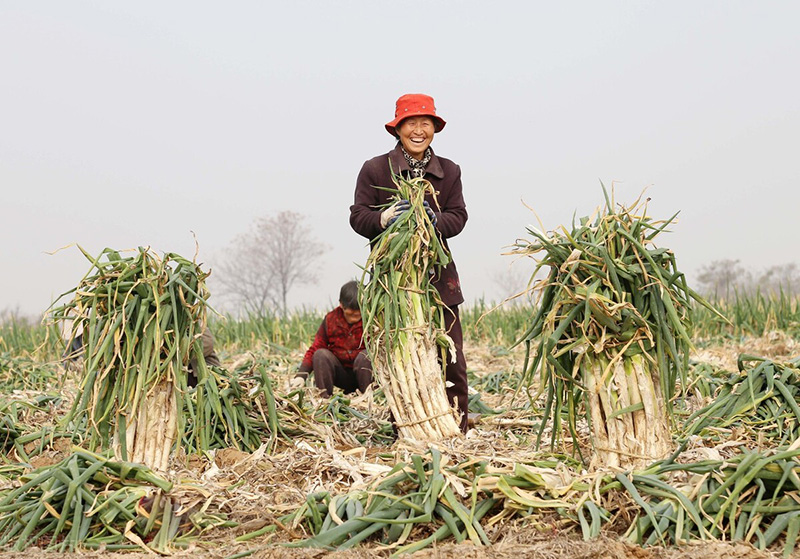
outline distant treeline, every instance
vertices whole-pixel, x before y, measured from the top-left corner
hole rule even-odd
[[[755,271],[747,269],[741,265],[739,260],[724,259],[713,261],[701,267],[696,277],[698,291],[709,297],[720,298],[729,298],[737,294],[777,294],[782,292],[788,294],[800,294],[800,268],[797,263],[788,263],[769,267],[762,271]]]

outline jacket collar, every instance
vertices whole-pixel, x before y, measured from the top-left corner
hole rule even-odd
[[[410,169],[401,150],[400,143],[398,142],[394,149],[389,153],[391,165],[394,172],[408,172]],[[441,162],[431,148],[432,154],[431,158],[425,170],[426,175],[429,174],[439,179],[444,179],[444,171]]]

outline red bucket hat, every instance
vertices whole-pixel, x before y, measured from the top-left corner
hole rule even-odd
[[[395,128],[403,119],[414,116],[429,116],[434,120],[435,128],[435,132],[439,132],[445,127],[446,123],[443,119],[436,115],[433,97],[423,94],[407,94],[400,97],[396,102],[395,119],[385,125],[386,130],[393,136],[398,137]]]

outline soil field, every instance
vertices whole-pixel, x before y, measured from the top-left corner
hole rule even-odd
[[[342,425],[332,421],[302,425],[307,435],[289,441],[281,440],[276,447],[252,454],[232,449],[221,449],[201,458],[174,457],[168,477],[178,485],[188,481],[202,487],[204,497],[214,496],[214,510],[223,511],[228,519],[240,524],[234,528],[215,528],[201,535],[185,549],[175,549],[171,556],[198,559],[243,557],[356,559],[389,556],[392,552],[371,541],[357,548],[338,552],[285,546],[308,536],[302,527],[286,527],[269,535],[238,544],[233,538],[259,529],[302,504],[309,493],[323,490],[335,494],[347,493],[353,487],[365,487],[395,460],[424,449],[409,447],[402,442],[377,443],[371,437],[378,429],[375,419],[387,417],[370,392],[349,402],[353,408],[362,410],[370,419],[354,419]],[[492,546],[445,541],[416,552],[409,557],[458,559],[489,558],[577,559],[581,558],[660,559],[761,559],[781,556],[782,544],[771,551],[761,551],[748,544],[707,541],[672,547],[641,547],[624,543],[613,530],[625,531],[618,523],[594,540],[584,542],[576,524],[569,526],[545,515],[535,521],[516,518],[499,522],[485,529]],[[502,463],[525,462],[537,453],[532,448],[534,420],[509,406],[513,386],[508,389],[481,393],[481,401],[490,408],[508,410],[496,415],[485,414],[478,418],[472,432],[458,442],[440,447],[457,464],[467,456]],[[800,343],[778,331],[765,336],[721,344],[701,344],[693,358],[735,371],[737,354],[745,352],[784,361],[800,354]],[[473,379],[479,380],[497,372],[519,370],[521,355],[468,344],[465,351]],[[110,551],[100,550],[58,555],[110,559],[135,559],[155,556],[151,551]],[[285,358],[276,392],[287,391],[293,369],[300,356],[299,352]],[[37,457],[35,467],[58,461],[70,451],[68,445],[55,445]],[[46,558],[55,555],[33,546],[20,553],[0,551],[0,557]],[[255,356],[223,353],[224,365],[234,370]],[[328,405],[308,387],[306,396],[317,409]],[[409,541],[430,535],[430,529],[420,526]]]
[[[522,531],[519,539],[531,538],[530,543],[501,543],[488,547],[478,547],[468,544],[442,544],[407,556],[417,559],[741,559],[771,559],[781,557],[779,553],[764,552],[742,543],[704,542],[669,548],[657,547],[643,548],[607,538],[600,538],[591,542],[583,542],[564,536],[558,536],[543,540],[535,535],[527,535]],[[388,557],[389,553],[367,549],[359,549],[335,552],[310,549],[289,549],[274,545],[258,549],[248,556],[257,559],[367,559]],[[197,548],[177,552],[171,557],[201,559],[225,559],[247,550],[244,546],[222,546],[212,549]],[[153,554],[142,552],[119,553],[96,551],[57,554],[67,558],[78,557],[89,559],[152,559]],[[35,559],[50,559],[56,554],[33,548],[23,552],[1,552],[0,557]],[[796,559],[800,554],[794,553],[791,557]]]

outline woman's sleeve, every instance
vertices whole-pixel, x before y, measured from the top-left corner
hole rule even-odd
[[[362,166],[357,179],[353,205],[350,208],[350,225],[354,231],[370,240],[378,236],[382,231],[380,220],[381,210],[375,206],[379,205],[378,190],[373,186],[377,183],[371,171],[369,161]]]
[[[441,201],[442,205],[441,210],[437,217],[436,227],[444,238],[449,238],[458,235],[464,228],[467,222],[468,216],[462,190],[461,175],[461,171],[459,166],[455,164],[455,172],[454,179],[445,199]]]

